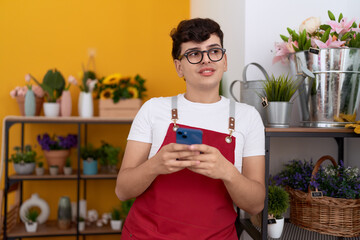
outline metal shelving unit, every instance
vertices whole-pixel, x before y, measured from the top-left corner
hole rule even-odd
[[[20,198],[22,201],[22,185],[23,181],[63,180],[76,182],[77,202],[77,214],[79,214],[80,184],[82,181],[84,188],[84,196],[86,199],[86,180],[106,180],[108,179],[115,180],[117,176],[116,174],[107,174],[85,175],[81,174],[80,169],[80,156],[81,136],[84,135],[85,143],[86,145],[87,133],[87,128],[88,124],[132,124],[133,118],[124,117],[118,118],[106,118],[94,117],[90,118],[72,117],[59,117],[55,118],[49,117],[35,117],[9,116],[4,119],[3,130],[4,157],[5,175],[4,204],[4,209],[7,209],[8,207],[8,192],[14,184],[20,183]],[[46,174],[42,176],[30,175],[9,175],[8,161],[9,159],[9,131],[14,124],[21,124],[21,146],[24,147],[24,124],[68,124],[77,125],[78,146],[77,157],[77,166],[76,173],[71,175],[61,175],[53,176]],[[77,240],[80,236],[93,235],[121,234],[121,231],[113,231],[110,227],[96,228],[88,228],[83,231],[79,232],[76,224],[67,230],[61,230],[57,228],[56,221],[48,221],[44,224],[40,225],[38,231],[34,233],[29,233],[25,231],[25,227],[23,223],[18,223],[9,231],[7,231],[7,211],[4,210],[3,239],[31,238],[40,237],[76,236]]]
[[[266,160],[265,169],[265,182],[268,183],[269,174],[270,152],[270,144],[271,138],[301,137],[322,138],[333,138],[337,142],[338,148],[338,161],[343,160],[344,158],[344,138],[355,138],[360,136],[355,134],[352,129],[338,128],[316,128],[294,127],[288,128],[265,128],[265,162]],[[250,220],[246,219],[241,219],[241,230],[245,230],[253,239],[260,240],[264,240],[268,239],[267,234],[267,222],[268,208],[267,201],[268,197],[267,193],[268,189],[268,184],[266,184],[266,197],[264,205],[264,209],[262,213],[262,222],[261,229],[258,229],[251,224]],[[295,226],[288,222],[285,227],[284,232],[286,232],[286,228]],[[309,231],[303,230],[298,233],[307,235]],[[326,237],[329,235],[322,235],[322,237]],[[298,239],[303,239],[300,235]]]

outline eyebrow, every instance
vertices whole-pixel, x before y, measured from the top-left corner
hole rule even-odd
[[[213,43],[215,44],[208,45],[207,48],[218,47],[222,48],[221,47],[221,45],[217,43]],[[185,51],[185,53],[189,51],[196,50],[200,50],[200,48],[198,47],[193,47],[195,48],[190,48]]]

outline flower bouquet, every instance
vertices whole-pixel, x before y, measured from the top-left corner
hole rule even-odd
[[[45,133],[45,134],[37,136],[37,140],[41,147],[44,152],[45,157],[49,166],[57,165],[59,169],[59,173],[63,173],[63,169],[65,165],[66,161],[70,154],[70,149],[77,146],[77,135],[71,134],[66,135],[68,136],[58,136],[54,135],[51,138],[49,134]]]
[[[331,156],[323,156],[314,165],[312,161],[306,162],[295,160],[286,165],[284,170],[274,177],[276,184],[285,186],[291,198],[290,205],[290,218],[291,222],[303,228],[314,231],[335,236],[350,237],[358,236],[360,233],[360,220],[357,216],[360,211],[360,178],[357,168],[345,167],[341,161],[339,167]],[[323,168],[321,165],[325,160],[329,160],[334,164]]]
[[[96,85],[94,92],[96,94],[96,98],[100,99],[99,104],[99,115],[103,117],[134,117],[139,109],[142,103],[142,99],[146,90],[144,85],[145,81],[139,74],[134,77],[123,77],[119,74],[115,73],[101,79],[99,81]]]

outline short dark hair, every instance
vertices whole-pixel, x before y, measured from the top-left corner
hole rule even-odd
[[[219,24],[213,20],[208,18],[193,18],[195,19],[185,20],[181,21],[178,26],[171,31],[170,35],[173,41],[172,54],[173,59],[177,59],[180,55],[181,51],[181,44],[187,42],[192,41],[200,43],[210,38],[210,34],[215,34],[219,37],[221,42],[221,46],[223,47],[223,33],[220,28]]]

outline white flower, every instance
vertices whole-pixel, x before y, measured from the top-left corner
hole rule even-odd
[[[68,77],[68,81],[70,84],[77,85],[77,81],[75,77],[71,75]]]
[[[320,26],[321,24],[320,18],[316,17],[310,17],[303,21],[299,28],[299,31],[300,33],[303,32],[304,29],[306,29],[306,32],[310,34],[314,33]]]
[[[31,77],[30,74],[26,74],[25,76],[25,80],[26,82],[30,82],[31,81]]]
[[[98,81],[97,79],[87,79],[86,83],[89,89],[89,92],[92,92],[95,87],[95,86]]]

